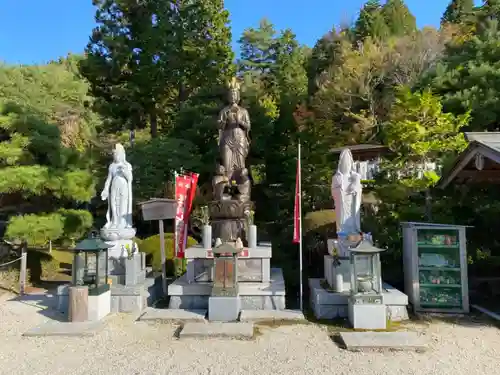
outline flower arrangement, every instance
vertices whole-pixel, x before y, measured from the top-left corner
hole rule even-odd
[[[255,211],[253,210],[246,210],[244,213],[247,219],[248,224],[249,226],[254,224],[254,219]]]
[[[209,215],[209,211],[208,206],[202,206],[201,208],[200,206],[201,216],[201,220],[204,226],[205,225],[209,225],[210,219]]]

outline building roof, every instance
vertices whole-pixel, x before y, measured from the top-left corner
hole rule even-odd
[[[439,182],[437,187],[444,188],[450,184],[453,180],[457,179],[461,182],[474,182],[487,181],[493,183],[500,183],[500,132],[469,132],[464,135],[469,143],[467,147],[455,160],[451,168],[444,173]],[[483,166],[478,168],[477,159],[484,159]]]

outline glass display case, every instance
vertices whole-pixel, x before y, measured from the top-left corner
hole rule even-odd
[[[465,226],[460,226],[424,223],[403,223],[403,251],[405,291],[415,311],[430,312],[452,312],[465,313],[469,312],[469,304],[467,274],[467,264]]]

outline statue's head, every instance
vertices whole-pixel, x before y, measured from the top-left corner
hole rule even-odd
[[[238,104],[240,100],[240,85],[236,78],[233,78],[229,84],[228,87],[228,99],[230,104]]]
[[[125,162],[126,160],[126,156],[124,147],[119,143],[117,143],[113,151],[113,158],[114,162]]]
[[[216,175],[222,176],[224,175],[226,171],[225,172],[225,167],[222,165],[218,164],[216,167]]]
[[[353,171],[354,165],[353,157],[351,152],[350,149],[346,148],[341,151],[338,167],[338,171],[342,173],[343,174],[347,174]]]

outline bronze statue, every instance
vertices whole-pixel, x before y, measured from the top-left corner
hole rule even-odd
[[[220,112],[218,121],[219,127],[219,147],[221,163],[225,169],[226,175],[232,181],[234,172],[238,173],[246,167],[245,162],[248,155],[250,143],[249,135],[250,129],[250,118],[247,110],[239,105],[240,97],[240,85],[234,77],[229,86],[229,106],[227,106]]]
[[[218,165],[216,169],[216,174],[213,179],[212,183],[213,189],[213,196],[214,200],[230,199],[225,197],[225,190],[228,185],[229,187],[229,180],[225,172],[224,166]]]

